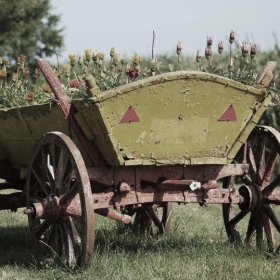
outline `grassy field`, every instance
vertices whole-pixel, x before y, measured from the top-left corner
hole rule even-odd
[[[16,214],[6,211],[0,211],[0,279],[7,279],[123,279],[218,279],[279,279],[280,271],[280,255],[272,255],[265,251],[258,251],[257,249],[228,243],[223,225],[221,207],[220,205],[204,207],[198,205],[190,204],[185,206],[175,206],[173,213],[171,233],[167,236],[153,239],[145,240],[137,234],[117,223],[100,217],[96,218],[96,232],[95,253],[86,267],[72,271],[63,267],[52,266],[34,257],[27,227],[27,220],[20,209]]]

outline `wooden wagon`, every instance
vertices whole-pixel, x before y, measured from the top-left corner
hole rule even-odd
[[[262,244],[265,232],[269,248],[275,251],[277,247],[275,233],[280,231],[280,222],[274,207],[280,204],[280,192],[276,189],[280,183],[277,167],[277,161],[280,150],[280,134],[274,128],[256,125],[273,97],[273,93],[266,89],[271,81],[275,63],[269,62],[263,73],[259,78],[257,87],[251,87],[232,80],[211,74],[193,71],[180,71],[155,76],[97,94],[90,98],[70,101],[46,60],[36,60],[56,97],[55,103],[0,110],[0,177],[7,180],[0,185],[0,189],[16,189],[22,192],[0,195],[0,210],[25,207],[24,213],[28,215],[30,230],[38,251],[50,258],[60,258],[71,267],[84,265],[93,253],[95,233],[94,214],[99,214],[126,224],[131,224],[131,216],[135,215],[135,223],[150,235],[151,222],[160,234],[169,231],[172,203],[222,204],[225,228],[230,241],[241,241],[237,226],[245,216],[250,215],[245,240],[250,244],[255,234],[257,245]],[[157,210],[160,206],[163,210],[159,216]]]

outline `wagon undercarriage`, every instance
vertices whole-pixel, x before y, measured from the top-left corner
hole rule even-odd
[[[133,167],[108,168],[86,167],[79,152],[70,139],[61,133],[48,133],[39,140],[34,150],[29,169],[27,183],[27,202],[23,199],[22,193],[18,198],[22,206],[27,205],[25,214],[29,214],[30,228],[42,254],[46,254],[49,247],[54,248],[58,246],[64,259],[72,265],[81,264],[87,261],[92,252],[94,241],[94,212],[101,215],[126,224],[130,224],[132,214],[138,215],[137,219],[143,222],[144,230],[148,231],[153,223],[160,233],[168,232],[171,214],[171,202],[176,202],[180,204],[198,203],[202,206],[210,204],[222,204],[223,208],[225,228],[231,241],[241,241],[237,225],[245,216],[250,215],[245,241],[251,243],[255,232],[258,246],[263,246],[263,231],[266,235],[269,248],[274,252],[277,248],[275,236],[272,224],[280,233],[280,221],[274,210],[275,206],[280,205],[280,190],[276,189],[279,183],[279,176],[275,177],[273,173],[280,148],[278,132],[266,127],[257,127],[253,132],[236,159],[235,163],[224,166],[219,165],[193,166]],[[160,218],[157,214],[156,207],[163,207],[164,213]],[[269,153],[265,152],[265,147],[268,142],[271,149]],[[218,185],[218,180],[223,182]],[[5,200],[5,195],[0,197]],[[243,163],[237,163],[239,159]]]

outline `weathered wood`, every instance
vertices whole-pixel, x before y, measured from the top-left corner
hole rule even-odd
[[[94,142],[99,149],[110,166],[165,165],[200,165],[219,164],[224,165],[230,163],[257,123],[272,98],[271,93],[216,75],[194,71],[178,71],[151,77],[100,93],[86,100],[73,100],[72,102],[78,112],[82,114],[88,124],[94,137]],[[235,118],[221,121],[221,117],[230,107]]]
[[[47,61],[42,59],[36,59],[36,61],[45,78],[49,84],[64,114],[66,119],[69,123],[78,137],[87,153],[91,161],[94,166],[105,166],[107,165],[105,161],[100,153],[92,141],[89,141],[85,134],[79,125],[75,117],[74,117],[77,112],[75,108],[72,106],[71,101],[62,87],[61,84]]]
[[[256,81],[258,85],[256,86],[259,88],[267,88],[270,84],[273,78],[274,77],[273,72],[275,69],[277,65],[277,62],[272,61],[268,61],[263,71],[258,77]]]

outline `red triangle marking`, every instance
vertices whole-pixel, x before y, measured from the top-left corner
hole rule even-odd
[[[137,114],[132,106],[130,105],[126,112],[122,118],[120,122],[121,123],[122,123],[139,122],[140,120]]]
[[[237,116],[235,111],[234,106],[235,105],[231,104],[220,117],[218,120],[221,121],[237,121]]]

